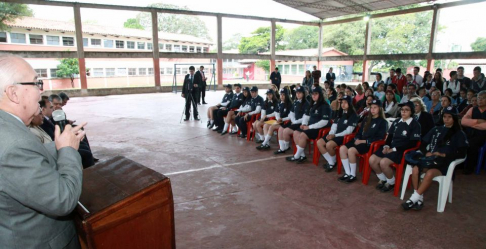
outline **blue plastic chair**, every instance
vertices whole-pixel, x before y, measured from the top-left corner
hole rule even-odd
[[[480,173],[481,168],[482,168],[486,169],[486,160],[483,159],[485,159],[486,149],[486,142],[479,150],[479,156],[476,168],[476,174],[479,175]]]

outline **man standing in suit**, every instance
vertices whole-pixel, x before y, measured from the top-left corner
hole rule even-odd
[[[333,69],[331,66],[329,70],[327,74],[326,72],[326,80],[330,82],[333,82],[331,85],[331,88],[334,84],[335,79],[336,79],[335,73],[333,73]]]
[[[278,67],[276,67],[274,71],[275,72],[272,72],[270,76],[271,84],[272,84],[276,85],[279,90],[280,88],[281,80],[281,76],[279,72]]]
[[[77,151],[80,140],[86,135],[81,129],[85,124],[73,128],[67,124],[62,134],[57,125],[55,133],[56,141],[43,145],[36,136],[30,132],[27,126],[39,111],[39,103],[42,86],[42,82],[37,80],[37,75],[30,65],[23,59],[9,55],[0,56],[0,121],[0,193],[0,248],[76,248],[80,247],[73,220],[69,215],[77,205],[82,189],[82,170],[81,159]]]
[[[207,85],[206,80],[207,82],[207,77],[205,77],[204,68],[204,66],[200,66],[200,70],[195,73],[196,75],[196,77],[200,77],[201,79],[201,84],[199,87],[200,92],[198,97],[198,101],[197,101],[200,106],[201,103],[201,97],[202,99],[202,104],[207,104],[205,101],[205,94]]]
[[[182,97],[185,98],[185,113],[186,119],[185,117],[184,121],[188,121],[190,116],[190,111],[191,105],[192,103],[193,109],[193,114],[194,120],[199,121],[198,114],[197,106],[196,102],[197,98],[197,94],[199,90],[199,86],[201,85],[201,78],[196,76],[194,66],[190,66],[189,71],[190,73],[185,76],[182,92]]]
[[[319,81],[321,77],[321,71],[319,70],[317,70],[317,66],[313,66],[312,76],[314,79],[314,83],[317,83],[315,82],[319,83],[321,81]]]

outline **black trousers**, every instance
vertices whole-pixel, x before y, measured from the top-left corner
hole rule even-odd
[[[205,100],[206,86],[204,83],[202,87],[200,87],[200,97],[201,99],[202,97],[202,102],[205,102]],[[200,99],[199,99],[198,103],[201,103]]]
[[[219,129],[223,129],[224,125],[224,116],[226,116],[227,115],[229,111],[228,109],[224,110],[218,109],[214,114],[213,112],[213,116],[215,124]],[[217,115],[214,115],[215,114]]]
[[[247,135],[247,123],[250,122],[251,118],[250,116],[249,116],[247,121],[245,121],[243,116],[238,116],[237,118],[236,116],[235,122],[238,126],[241,132],[239,133],[246,135]]]
[[[481,136],[468,136],[469,148],[467,151],[467,161],[465,167],[465,171],[473,172],[477,166],[479,154],[479,148],[481,148],[484,144],[486,142],[486,138],[485,138]]]
[[[185,97],[186,101],[185,106],[185,115],[187,120],[190,116],[190,112],[191,106],[192,104],[193,108],[194,119],[197,119],[198,115],[197,109],[196,98],[196,93],[192,92],[193,93],[188,93]]]
[[[90,148],[86,141],[82,140],[80,143],[78,151],[81,157],[82,161],[83,168],[87,168],[94,165],[94,158]]]

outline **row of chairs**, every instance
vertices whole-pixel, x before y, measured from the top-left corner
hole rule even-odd
[[[455,167],[465,161],[466,158],[454,160],[449,166],[448,172],[446,176],[436,176],[433,180],[439,182],[439,192],[437,208],[437,212],[443,212],[448,198],[450,203],[452,203],[452,187],[453,189],[452,177]],[[396,169],[395,177],[396,179],[396,186],[402,185],[401,198],[403,200],[407,188],[410,188],[411,184],[410,176],[412,173],[412,166],[405,163],[405,156],[408,152],[418,150],[421,144],[420,140],[414,147],[405,151],[404,152],[401,162],[398,164],[395,163],[391,165]],[[359,172],[362,173],[362,183],[367,186],[368,184],[372,169],[369,164],[369,159],[381,146],[385,144],[385,138],[383,139],[372,143],[370,149],[367,153],[358,155],[359,161]],[[328,135],[330,128],[321,128],[318,137],[315,139],[310,139],[308,142],[308,151],[309,155],[312,155],[312,162],[317,167],[321,156],[317,146],[317,141],[322,138]],[[252,116],[251,120],[247,124],[247,141],[253,141],[256,132],[253,128],[253,123],[260,118],[260,114]],[[478,174],[482,166],[486,167],[486,159],[483,166],[482,164],[485,152],[486,152],[486,143],[481,149],[476,174]],[[340,145],[336,149],[337,169],[337,173],[341,175],[342,165],[339,154]],[[354,139],[359,129],[359,125],[353,133],[345,136],[343,143],[344,144]],[[398,196],[400,190],[397,186],[394,190],[394,196]],[[293,151],[296,152],[296,145],[292,140]],[[421,179],[423,178],[425,174],[421,174]],[[237,134],[240,134],[239,129]]]

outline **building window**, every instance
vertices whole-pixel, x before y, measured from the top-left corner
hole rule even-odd
[[[202,50],[201,47],[197,47],[196,49],[197,53],[201,53]]]
[[[89,41],[88,38],[83,38],[83,47],[87,47],[89,45]]]
[[[298,68],[299,66],[298,73],[300,75],[304,75],[305,74],[304,65],[299,65]]]
[[[59,40],[59,36],[46,36],[47,44],[48,45],[60,45]]]
[[[147,73],[146,68],[140,68],[138,69],[139,71],[139,75],[146,75],[146,71]]]
[[[0,42],[7,42],[7,37],[6,32],[0,32]]]
[[[101,46],[101,39],[91,39],[91,45],[94,46]]]
[[[208,53],[209,51],[209,47],[204,47],[203,50],[204,53]]]
[[[181,69],[180,68],[176,68],[176,74],[179,75],[181,74]]]
[[[125,68],[117,68],[117,76],[126,76],[127,74],[127,69]]]
[[[106,68],[106,76],[115,76],[115,68]]]
[[[174,52],[180,52],[181,50],[180,49],[180,45],[174,45]]]
[[[11,42],[14,43],[21,43],[25,44],[26,42],[26,36],[25,34],[15,33],[10,33]]]
[[[72,37],[63,37],[62,36],[63,46],[74,46],[74,38]]]
[[[116,48],[124,48],[124,41],[122,41],[116,40]]]
[[[44,44],[43,37],[42,35],[36,35],[30,34],[29,36],[30,44]]]
[[[102,77],[104,76],[103,69],[104,68],[93,68],[93,72],[92,76],[95,77]]]
[[[135,42],[129,41],[127,41],[127,49],[135,49]]]
[[[285,74],[290,74],[290,65],[284,65],[285,69],[284,75]]]
[[[173,74],[173,69],[171,68],[166,68],[166,74],[170,75]]]
[[[184,75],[189,73],[188,70],[188,68],[182,68],[181,71],[182,75],[183,73]]]
[[[50,78],[56,78],[57,76],[57,68],[53,68],[55,69],[50,69]]]
[[[147,43],[147,49],[149,50],[153,50],[153,44],[151,43]]]
[[[104,40],[104,47],[107,48],[113,48],[113,40]]]
[[[148,74],[150,75],[154,75],[154,69],[152,68],[148,68]]]
[[[133,76],[136,75],[136,70],[137,72],[136,68],[128,68],[128,74],[129,76]]]
[[[195,51],[194,46],[190,46],[189,48],[189,52],[194,53]]]
[[[172,45],[170,44],[166,44],[166,50],[168,51],[172,51]]]
[[[297,65],[291,65],[291,74],[293,75],[297,75]]]
[[[145,48],[145,42],[137,42],[137,48],[140,49],[144,50]]]
[[[46,78],[48,77],[47,73],[47,69],[35,69],[36,74],[37,72],[38,78]]]
[[[187,46],[183,45],[182,46],[182,52],[187,52],[188,50],[187,51]]]
[[[158,43],[159,49],[159,50],[163,50],[164,48],[164,44],[160,43]]]

